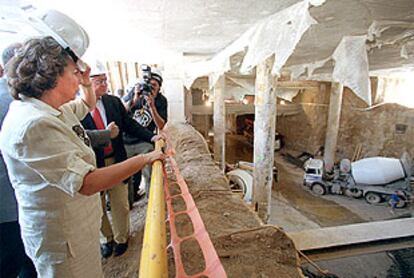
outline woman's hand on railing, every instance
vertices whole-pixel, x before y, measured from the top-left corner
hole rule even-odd
[[[161,150],[156,150],[149,153],[143,155],[145,158],[146,164],[149,164],[154,162],[158,160],[162,160],[161,161],[165,160],[166,156]]]
[[[158,135],[154,135],[151,139],[151,142],[155,142],[160,140],[164,140],[165,142],[166,138],[164,134],[156,134]]]

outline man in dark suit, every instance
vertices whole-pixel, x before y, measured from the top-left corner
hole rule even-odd
[[[147,142],[152,142],[156,140],[156,136],[141,126],[129,117],[121,101],[118,97],[107,94],[108,88],[106,73],[104,66],[98,61],[90,66],[92,69],[91,74],[92,88],[97,98],[96,108],[86,116],[82,123],[85,129],[105,129],[110,123],[114,122],[118,126],[120,131],[118,136],[112,139],[110,145],[104,148],[94,148],[97,161],[97,167],[103,167],[122,162],[128,158],[125,149],[122,135],[124,132],[142,139]],[[129,220],[128,188],[126,184],[122,183],[107,191],[111,205],[112,223],[112,228],[106,213],[106,203],[105,198],[106,192],[101,192],[102,201],[103,215],[101,227],[101,232],[102,236],[101,253],[104,258],[111,256],[112,252],[117,256],[121,255],[128,249]]]

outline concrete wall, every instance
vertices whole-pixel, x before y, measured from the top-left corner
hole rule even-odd
[[[381,156],[400,157],[403,152],[408,151],[413,158],[414,156],[414,109],[407,108],[396,104],[385,104],[366,110],[366,104],[347,88],[345,88],[342,109],[336,157],[337,160],[344,158],[351,158],[358,144],[362,147],[361,157]],[[304,88],[292,101],[302,106],[302,111],[299,115],[287,116],[278,116],[275,130],[284,136],[286,148],[302,152],[306,151],[314,154],[323,146],[325,141],[329,102],[330,83],[321,83],[321,87],[312,87]],[[196,116],[193,119],[193,125],[204,134],[207,127],[212,127],[212,117]],[[193,90],[193,104],[199,104],[201,100],[201,90]],[[372,79],[373,99],[376,99],[376,79]]]
[[[400,157],[404,151],[408,151],[413,158],[414,156],[414,110],[397,104],[385,104],[366,111],[358,109],[361,105],[361,101],[347,88],[344,93],[343,106],[338,142],[337,156],[342,157],[351,157],[358,143],[362,145],[362,157],[381,156]]]
[[[276,129],[280,134],[284,136],[285,146],[289,149],[314,153],[322,146],[324,145],[329,105],[329,95],[330,85],[328,84],[323,91],[316,87],[304,89],[293,99],[293,103],[297,103],[302,105],[302,111],[300,114],[291,116],[279,116],[276,123]]]
[[[381,156],[400,157],[403,152],[408,151],[413,158],[414,156],[414,110],[397,104],[385,104],[366,110],[366,104],[349,89],[345,87],[342,109],[336,157],[337,160],[343,158],[351,158],[358,144],[362,146],[361,157]],[[301,103],[304,111],[298,115],[283,117],[279,117],[277,121],[277,131],[285,136],[285,141],[287,148],[314,153],[324,144],[326,132],[326,125],[328,112],[330,85],[326,83],[326,89],[309,88],[304,90],[293,99],[294,103]],[[376,79],[372,79],[373,99],[375,99],[376,89]]]
[[[191,118],[191,125],[198,131],[206,138],[208,137],[208,132],[211,128],[213,124],[213,119],[212,115],[192,115]],[[191,93],[192,103],[192,105],[204,105],[204,102],[202,98],[203,92],[201,89],[196,88],[192,88],[189,93]]]

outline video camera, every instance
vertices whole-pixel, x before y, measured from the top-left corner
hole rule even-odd
[[[139,93],[141,93],[146,96],[150,95],[152,91],[152,85],[150,84],[151,74],[151,67],[145,64],[144,63],[141,67],[142,80],[143,81],[139,82]]]

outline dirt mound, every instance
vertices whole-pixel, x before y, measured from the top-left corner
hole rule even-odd
[[[232,194],[225,177],[214,163],[204,140],[198,132],[188,124],[168,125],[167,132],[176,151],[175,159],[191,193],[212,241],[228,276],[229,277],[304,277],[298,267],[299,262],[296,250],[292,242],[282,230],[272,226],[265,226],[256,215],[238,196]],[[204,269],[205,263],[200,253],[200,248],[195,240],[186,240],[181,246],[181,254],[183,258],[185,270],[189,275],[198,273]],[[183,217],[176,220],[177,233],[181,236],[186,236],[192,233],[192,226],[188,219]],[[173,205],[175,212],[187,209],[179,197]],[[173,187],[170,192],[178,193],[177,188]],[[170,275],[174,274],[170,265]]]
[[[297,268],[297,256],[292,242],[286,236],[284,232],[273,226],[263,226],[257,229],[240,231],[224,236],[219,237],[214,239],[214,244],[219,255],[221,261],[229,277],[302,277]]]

